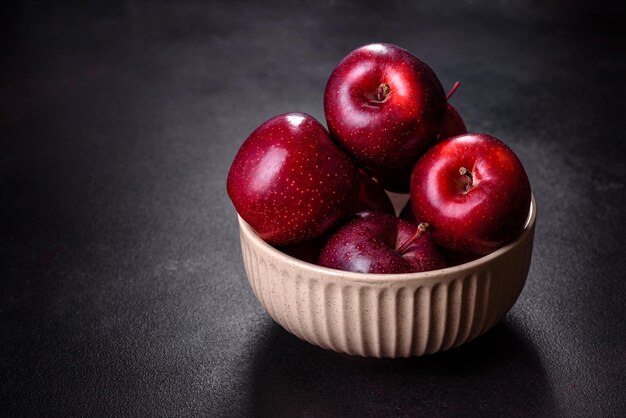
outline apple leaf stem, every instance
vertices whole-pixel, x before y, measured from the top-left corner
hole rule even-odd
[[[377,92],[377,100],[381,102],[385,100],[390,91],[390,87],[387,83],[383,83],[378,87]]]
[[[418,226],[416,231],[414,235],[407,240],[397,251],[397,252],[401,254],[405,252],[411,244],[412,244],[429,228],[429,224],[427,223],[420,223]]]
[[[446,97],[446,100],[449,100],[458,88],[460,85],[460,81],[456,81],[453,86],[449,92]]]
[[[466,167],[461,167],[459,170],[459,174],[468,178],[468,182],[465,188],[465,193],[469,192],[473,187],[473,177],[470,171],[465,168]]]

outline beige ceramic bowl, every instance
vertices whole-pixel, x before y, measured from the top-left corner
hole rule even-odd
[[[489,330],[511,309],[523,288],[531,261],[536,215],[536,205],[533,197],[527,225],[521,235],[511,243],[488,255],[468,263],[444,269],[420,273],[375,275],[340,271],[311,264],[284,254],[263,241],[246,222],[239,218],[242,251],[245,269],[252,289],[262,306],[275,321],[295,336],[321,347],[348,354],[372,357],[402,357],[417,356],[450,349],[473,339]]]

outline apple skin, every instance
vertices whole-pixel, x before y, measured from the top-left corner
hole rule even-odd
[[[293,244],[321,236],[349,214],[358,195],[360,183],[358,170],[347,155],[333,143],[324,127],[312,117],[303,113],[288,113],[271,118],[255,130],[244,142],[234,158],[227,178],[227,191],[238,213],[265,241],[277,245]]]
[[[447,110],[442,129],[439,135],[439,141],[452,137],[468,133],[466,126],[458,111],[449,103],[447,105]]]
[[[478,255],[485,255],[497,249],[520,234],[526,224],[531,202],[531,190],[529,180],[520,160],[508,146],[494,137],[483,134],[467,134],[446,139],[432,147],[414,166],[411,181],[411,199],[413,211],[416,218],[431,225],[432,236],[439,245],[455,252]],[[462,167],[467,169],[473,179],[458,172]]]
[[[441,252],[445,258],[447,267],[450,267],[470,262],[480,257],[476,255],[460,253],[440,247]],[[413,223],[417,223],[414,216],[410,199],[403,208],[399,216],[400,218]]]
[[[431,68],[404,49],[390,44],[371,44],[359,48],[347,55],[333,71],[327,83],[324,96],[324,108],[327,124],[334,139],[348,152],[366,166],[393,168],[411,164],[435,141],[442,127],[446,111],[446,96],[439,80]]]
[[[395,211],[392,203],[388,196],[379,184],[368,176],[363,171],[359,170],[360,182],[359,193],[356,201],[349,213],[349,216],[367,210],[377,210],[395,215]],[[334,228],[320,237],[310,240],[290,245],[277,246],[277,249],[295,258],[314,264],[316,264],[322,248],[328,239],[330,235],[334,232]]]
[[[414,163],[409,165],[397,168],[391,168],[369,167],[365,169],[377,180],[384,189],[398,193],[410,193],[410,180]],[[444,120],[443,126],[438,138],[437,142],[450,137],[467,133],[466,127],[459,113],[452,105],[448,103],[446,116]]]
[[[445,268],[445,259],[431,238],[429,232],[425,232],[403,250],[399,252],[407,241],[411,239],[418,229],[417,225],[383,212],[373,211],[365,211],[357,214],[347,223],[342,226],[331,236],[321,252],[318,263],[323,266],[340,270],[364,273],[387,274],[417,272]]]
[[[480,257],[475,255],[470,254],[466,254],[460,253],[453,251],[440,247],[441,252],[445,258],[447,267],[450,267],[470,262]],[[403,219],[412,223],[417,223],[412,209],[411,200],[409,199],[406,204],[401,211],[399,217]]]
[[[373,179],[369,177],[366,173],[359,169],[359,173],[361,180],[357,201],[352,210],[352,214],[368,210],[376,210],[386,212],[395,215],[395,211],[392,203],[384,189]]]

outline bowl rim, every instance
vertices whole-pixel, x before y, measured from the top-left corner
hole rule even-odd
[[[298,259],[283,252],[261,239],[249,224],[237,214],[241,233],[250,239],[257,247],[261,247],[264,251],[275,254],[276,257],[281,258],[293,265],[312,273],[316,273],[318,277],[333,278],[344,280],[349,280],[360,283],[381,283],[412,280],[417,281],[442,277],[469,271],[477,267],[485,264],[512,250],[532,232],[536,223],[537,209],[535,197],[531,193],[531,202],[528,217],[523,231],[513,240],[493,252],[469,262],[458,265],[430,271],[411,273],[378,274],[353,272],[324,267]]]

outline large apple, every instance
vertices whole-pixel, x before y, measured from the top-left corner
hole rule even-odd
[[[348,156],[333,143],[324,127],[312,117],[303,113],[288,113],[271,118],[255,130],[244,142],[234,158],[227,178],[227,191],[238,213],[267,242],[278,245],[291,244],[308,240],[322,235],[348,215],[355,203],[360,187],[359,172]]]
[[[492,252],[517,236],[524,228],[530,208],[531,192],[529,181],[521,162],[511,149],[497,138],[483,134],[467,134],[447,139],[437,144],[418,160],[414,167],[411,179],[411,201],[415,218],[431,224],[433,237],[440,245],[457,252],[483,255]]]
[[[390,273],[406,273],[433,270],[445,267],[445,259],[429,235],[427,224],[416,225],[386,213],[375,211],[365,211],[355,215],[353,219],[336,231],[329,239],[320,253],[319,264],[323,266],[352,272],[385,274]]]
[[[446,96],[439,80],[431,68],[404,49],[390,44],[370,44],[357,49],[346,56],[334,70],[329,78],[324,95],[324,109],[329,131],[341,146],[366,166],[393,168],[411,164],[435,141],[441,129],[446,112]]]

